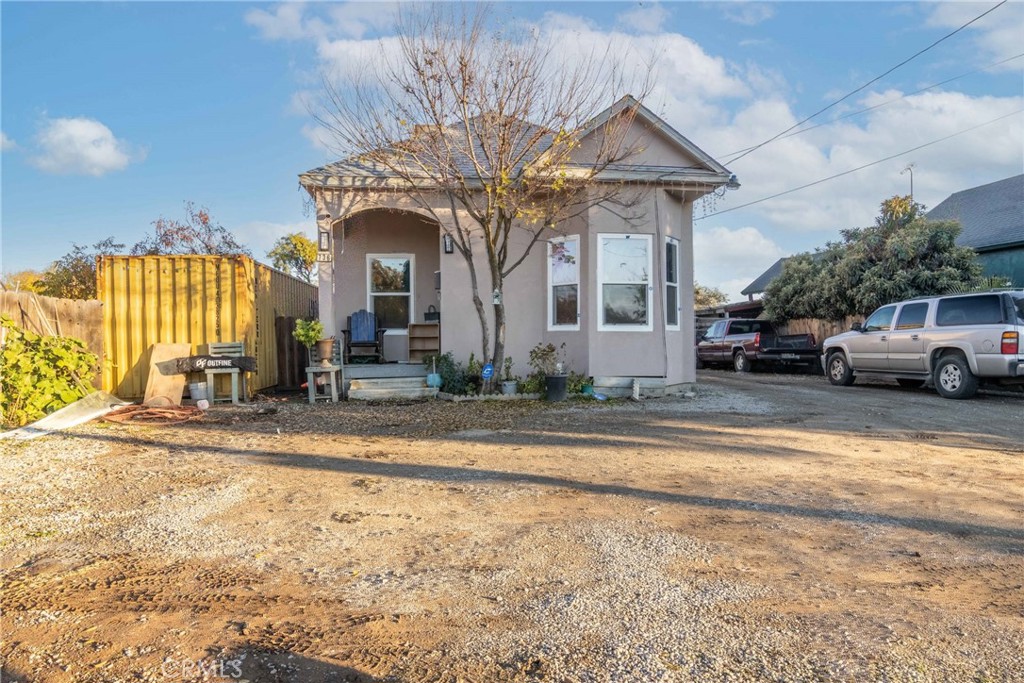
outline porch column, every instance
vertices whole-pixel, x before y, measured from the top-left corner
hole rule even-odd
[[[337,257],[336,242],[334,238],[332,218],[329,213],[322,209],[317,213],[318,271],[318,293],[319,319],[324,325],[326,334],[336,336],[340,334],[340,329],[336,316],[334,290],[334,262]],[[326,251],[319,249],[322,245],[320,241],[325,233],[329,236],[328,247]]]

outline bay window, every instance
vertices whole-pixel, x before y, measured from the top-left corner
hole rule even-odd
[[[579,266],[579,236],[571,236],[549,240],[547,249],[548,303],[548,330],[579,330],[579,303],[580,299]]]
[[[597,268],[598,274],[598,329],[604,331],[648,331],[652,330],[651,306],[652,236],[640,234],[600,234],[598,238]]]

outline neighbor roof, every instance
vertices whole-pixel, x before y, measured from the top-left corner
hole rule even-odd
[[[785,263],[790,257],[784,257],[779,259],[763,273],[742,290],[740,294],[749,295],[763,293],[766,289],[769,283],[781,274]]]
[[[986,251],[1012,245],[1024,244],[1024,174],[954,193],[926,214],[930,220],[955,220],[960,222],[962,230],[956,244],[970,247],[978,251]]]
[[[722,185],[733,179],[727,169],[628,94],[595,117],[583,131],[581,137],[588,135],[620,112],[632,106],[637,106],[637,117],[665,136],[674,144],[698,160],[700,166],[688,167],[635,165],[626,163],[609,165],[601,175],[606,180],[653,180],[669,183],[696,181],[711,185]],[[307,186],[335,186],[349,183],[364,185],[371,181],[384,181],[395,178],[395,174],[382,166],[354,156],[300,174],[300,184]],[[555,136],[532,124],[524,122],[524,140],[533,138],[541,132],[540,141],[536,146],[538,156],[552,144]],[[473,161],[466,155],[456,150],[455,166],[464,177],[471,178],[477,175]],[[479,140],[475,140],[477,159],[484,159],[483,147]],[[534,157],[523,159],[528,164]]]

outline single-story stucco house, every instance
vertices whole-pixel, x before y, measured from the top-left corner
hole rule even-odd
[[[596,118],[594,133],[629,105],[634,114],[629,135],[640,141],[637,154],[624,163],[601,171],[600,182],[620,184],[640,193],[639,220],[627,221],[609,209],[596,205],[546,231],[523,262],[505,279],[504,298],[507,320],[506,353],[516,361],[515,373],[527,374],[529,350],[539,343],[564,344],[570,370],[595,377],[595,387],[625,386],[638,377],[649,394],[680,390],[695,381],[692,228],[694,202],[704,195],[737,183],[729,171],[648,109],[627,96]],[[411,362],[409,328],[440,316],[440,351],[451,351],[459,362],[481,353],[481,337],[465,259],[446,244],[446,233],[453,230],[448,200],[439,192],[429,212],[411,200],[389,173],[353,157],[300,174],[300,182],[315,201],[319,242],[319,311],[326,328],[339,336],[349,316],[360,309],[375,310],[387,328],[383,351],[388,362]],[[476,272],[486,280],[489,271],[481,255]],[[483,280],[478,288],[489,297],[491,285]],[[514,237],[525,248],[530,234]],[[579,149],[588,149],[585,135]]]

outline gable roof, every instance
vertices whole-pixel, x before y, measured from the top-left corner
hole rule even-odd
[[[926,214],[929,220],[955,220],[960,222],[962,230],[956,241],[960,246],[968,246],[980,252],[1013,245],[1024,244],[1024,174],[1013,177],[954,193]]]
[[[745,288],[741,290],[741,294],[746,295],[750,295],[762,293],[766,290],[769,283],[781,274],[785,263],[790,257],[784,257],[779,259]]]
[[[636,117],[662,134],[679,149],[698,160],[700,167],[654,166],[624,163],[608,165],[598,179],[611,182],[633,180],[664,183],[699,182],[713,187],[735,182],[735,177],[723,166],[631,96],[627,95],[592,119],[581,132],[581,138],[591,134],[615,116],[632,107],[636,107]],[[364,185],[397,178],[394,173],[382,165],[372,163],[355,155],[300,174],[300,184],[307,187],[316,186]],[[515,170],[519,171],[525,165],[542,156],[554,141],[554,134],[524,120],[520,141],[536,140],[534,153],[526,156]],[[472,158],[456,146],[452,166],[455,171],[468,179],[478,175]],[[476,159],[484,159],[484,145],[477,137],[473,142]],[[453,134],[459,134],[460,121],[450,127]],[[428,178],[427,174],[422,174],[423,180]]]

